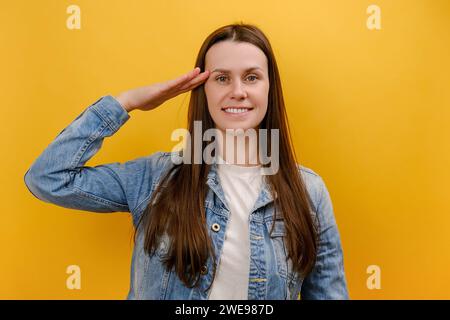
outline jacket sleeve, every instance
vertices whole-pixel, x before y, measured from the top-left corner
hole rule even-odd
[[[333,210],[333,208],[329,193],[323,179],[319,176],[319,195],[316,207],[316,212],[319,224],[319,240],[318,253],[316,259],[316,264],[312,271],[303,281],[301,292],[301,299],[305,299],[340,300],[349,299],[343,261],[343,252],[340,237]]]
[[[83,165],[98,152],[102,145],[104,138],[112,135],[131,117],[114,97],[108,95],[101,98],[87,108],[54,139],[34,162],[24,175],[24,182],[31,193],[37,198],[43,201],[67,208],[96,212],[131,212],[137,200],[135,194],[129,191],[132,187],[136,188],[139,183],[138,179],[142,179],[149,167],[148,163],[155,162],[158,155],[140,158],[123,163],[113,163],[100,165],[93,167]]]

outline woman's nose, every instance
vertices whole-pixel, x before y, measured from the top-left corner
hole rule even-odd
[[[245,87],[240,81],[236,81],[232,86],[232,96],[235,98],[239,99],[247,96],[247,91],[246,93]]]

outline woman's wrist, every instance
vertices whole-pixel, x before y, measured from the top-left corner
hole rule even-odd
[[[115,98],[128,113],[132,111],[133,109],[122,95],[119,95],[115,97]]]

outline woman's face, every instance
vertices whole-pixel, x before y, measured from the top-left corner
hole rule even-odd
[[[209,111],[216,127],[224,132],[228,129],[241,129],[246,130],[250,128],[257,129],[266,114],[268,104],[269,82],[267,58],[262,50],[252,44],[244,42],[236,42],[228,40],[217,43],[210,47],[206,54],[205,61],[205,69],[210,71],[210,75],[204,86]]]

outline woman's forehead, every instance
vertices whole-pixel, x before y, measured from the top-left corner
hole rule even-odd
[[[213,45],[206,54],[205,59],[205,64],[207,69],[212,71],[217,69],[226,72],[242,72],[249,71],[250,68],[255,68],[254,70],[267,70],[267,59],[263,51],[253,44],[244,42],[223,41]]]

